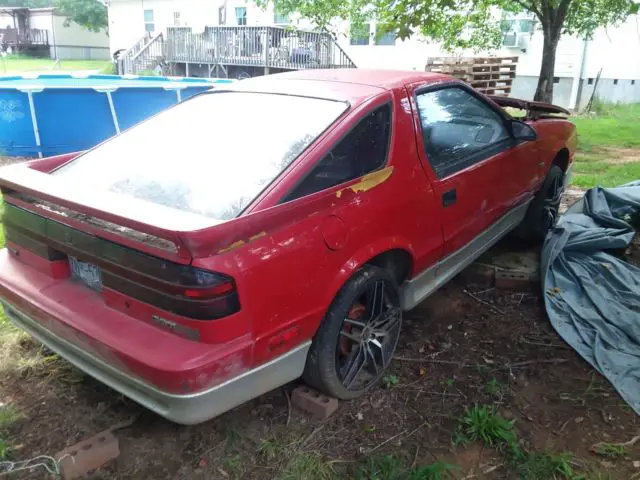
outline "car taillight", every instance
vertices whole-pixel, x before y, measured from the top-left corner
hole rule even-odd
[[[198,285],[193,287],[184,289],[183,294],[186,298],[203,299],[225,295],[235,290],[235,285],[232,278],[221,274],[206,271],[192,267],[188,270],[192,277],[188,283]],[[188,280],[183,277],[183,281]]]
[[[170,311],[179,315],[198,320],[214,320],[237,312],[240,308],[239,298],[234,280],[229,276],[219,273],[207,271],[188,266],[181,266],[176,269],[180,272],[173,282],[156,282],[147,277],[146,280],[120,277],[111,281],[111,276],[109,272],[103,272],[105,279],[105,285],[110,284],[111,287],[162,309]],[[141,284],[148,283],[149,288],[141,288]]]

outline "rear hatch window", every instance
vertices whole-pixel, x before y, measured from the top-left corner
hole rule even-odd
[[[101,191],[113,192],[179,210],[202,215],[219,220],[227,220],[236,216],[305,149],[347,109],[343,102],[305,97],[243,92],[212,92],[192,98],[138,125],[79,157],[53,173],[71,187],[90,189],[97,194]]]

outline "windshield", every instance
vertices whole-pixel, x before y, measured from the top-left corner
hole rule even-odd
[[[57,170],[54,174],[60,178],[96,192],[108,191],[131,196],[149,202],[222,220],[234,218],[348,107],[345,103],[305,97],[241,92],[218,92],[201,95],[170,109],[127,131]]]

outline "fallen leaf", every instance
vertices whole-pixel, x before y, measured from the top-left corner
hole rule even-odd
[[[580,423],[584,421],[584,417],[576,417],[574,420],[575,423]]]
[[[426,369],[423,367],[422,366],[419,370],[419,372],[420,376],[424,376],[426,373]]]
[[[633,461],[632,464],[634,468],[640,468],[640,461]]]
[[[419,352],[419,353],[423,353],[425,352],[425,348],[424,347],[420,347]]]
[[[208,466],[208,461],[205,459],[203,458],[199,460],[198,467],[201,468],[206,468],[204,467]]]
[[[217,471],[226,478],[230,477],[229,476],[229,475],[226,471],[219,467],[218,466]]]
[[[483,359],[485,362],[486,363],[492,365],[490,364],[495,364],[495,361],[487,358],[485,357],[483,357]]]
[[[359,411],[356,415],[357,420],[358,420],[362,421],[364,417],[362,413],[360,412]]]

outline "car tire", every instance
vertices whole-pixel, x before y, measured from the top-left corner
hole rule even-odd
[[[402,324],[402,313],[399,289],[392,275],[384,269],[370,265],[365,265],[356,272],[342,288],[332,303],[314,337],[307,359],[303,375],[304,381],[312,387],[328,395],[345,400],[356,398],[363,394],[381,378],[389,365],[397,344]],[[383,335],[384,327],[388,332]]]
[[[556,165],[552,165],[540,189],[534,197],[523,220],[516,230],[516,234],[522,239],[534,242],[539,242],[543,241],[547,233],[556,223],[558,217],[561,198],[564,190],[564,173],[560,167]]]

